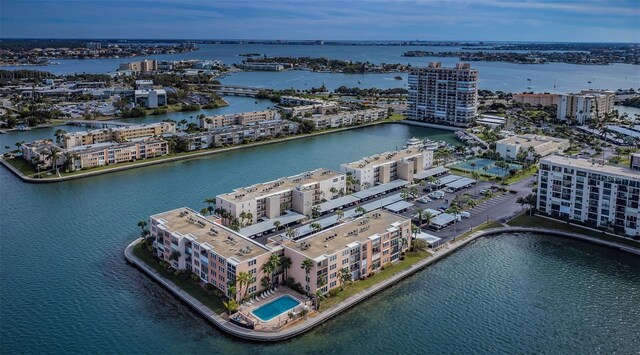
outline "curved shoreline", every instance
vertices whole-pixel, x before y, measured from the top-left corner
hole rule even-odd
[[[134,164],[122,166],[117,166],[101,170],[89,171],[68,176],[45,178],[37,179],[25,175],[14,167],[3,158],[5,157],[0,157],[0,163],[20,179],[24,182],[41,184],[62,182],[121,171],[183,160],[196,158],[238,150],[285,142],[307,138],[333,133],[356,129],[382,124],[393,124],[391,123],[405,124],[404,120],[395,121],[387,120],[382,121],[373,122],[360,125],[333,129],[308,134],[289,137],[273,140],[256,142],[248,144],[210,150],[198,151],[192,154],[165,158],[154,161],[146,161],[142,160]]]
[[[224,319],[190,295],[165,278],[158,272],[147,265],[133,254],[133,247],[142,240],[137,238],[124,249],[124,256],[127,261],[164,287],[219,329],[230,335],[247,340],[261,342],[274,342],[286,340],[302,334],[312,329],[339,314],[350,309],[357,304],[380,292],[436,262],[450,255],[478,238],[492,236],[507,233],[532,233],[562,237],[589,242],[598,245],[609,247],[640,256],[640,249],[579,234],[541,228],[519,227],[503,227],[474,232],[466,238],[454,244],[447,244],[445,248],[441,248],[432,255],[389,278],[342,301],[332,308],[320,313],[316,316],[278,332],[260,332],[239,327]]]

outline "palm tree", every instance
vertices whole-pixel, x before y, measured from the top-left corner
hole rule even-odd
[[[474,208],[477,204],[475,200],[471,199],[469,199],[466,204],[470,208]]]
[[[214,197],[210,198],[208,198],[204,199],[204,204],[205,202],[208,206],[208,209],[211,214],[216,208],[215,209],[216,203],[216,198]]]
[[[340,269],[339,274],[340,287],[342,291],[344,289],[344,285],[349,282],[352,281],[352,275],[348,268],[344,268]]]
[[[205,207],[200,210],[200,214],[203,214],[201,215],[206,216],[209,212],[208,208],[206,207]]]
[[[432,222],[435,216],[430,212],[429,213],[428,211],[423,213],[422,219],[427,226],[429,226]]]
[[[262,270],[265,274],[270,275],[274,272],[273,271],[274,268],[270,261],[272,260],[270,258],[266,263],[262,264]],[[264,279],[265,278],[269,279],[269,282],[265,288],[266,289],[271,287],[271,279],[267,276],[266,276],[262,278]],[[272,256],[276,254],[271,254]]]
[[[245,225],[247,226],[252,224],[253,222],[253,214],[251,212],[247,212],[246,215],[247,223]]]
[[[283,224],[279,221],[274,221],[273,226],[275,227],[276,231],[278,231],[282,225]]]
[[[311,270],[314,265],[314,263],[311,259],[307,258],[306,257],[301,264],[301,268],[305,270],[306,276],[305,281],[306,279],[306,290],[308,294],[310,289],[309,285],[309,281],[310,279],[309,275]]]
[[[355,208],[355,212],[359,214],[364,214],[366,213],[366,209],[364,207],[360,206],[359,206]]]
[[[51,160],[52,162],[52,169],[56,169],[57,172],[57,160],[59,159],[60,155],[60,150],[56,149],[51,149],[48,154],[47,159]]]
[[[421,207],[418,207],[416,210],[418,217],[420,227],[422,226],[423,214],[425,213],[425,209]]]
[[[419,232],[420,234],[421,229],[417,226],[415,225],[410,226],[412,227],[413,239],[416,239],[418,234]]]
[[[335,212],[338,218],[338,220],[342,219],[344,216],[344,211],[341,209],[337,209],[339,210],[335,210],[337,211]]]
[[[479,172],[474,170],[471,174],[471,177],[475,180],[479,180],[480,178],[480,174]],[[474,195],[478,194],[477,193],[477,183],[478,182],[474,183]]]
[[[248,285],[253,282],[253,278],[251,274],[250,273],[245,271],[240,271],[242,272],[239,272],[237,277],[236,282],[242,292],[242,290],[243,286],[246,286],[242,296],[241,299],[245,299],[246,293],[248,289]]]
[[[312,223],[308,226],[311,228],[314,233],[319,231],[323,228],[322,227],[319,223],[315,222],[313,223]]]
[[[409,194],[411,195],[411,198],[416,198],[418,195],[418,188],[415,184],[414,186],[411,186],[409,190]]]
[[[224,306],[229,316],[233,313],[232,312],[236,311],[238,307],[238,305],[235,299],[232,298],[227,301],[223,301]]]
[[[137,226],[141,228],[141,235],[144,235],[146,230],[146,227],[148,224],[146,220],[140,220],[137,224]]]
[[[285,233],[286,237],[292,240],[294,240],[299,236],[299,232],[298,230],[291,227],[288,227]]]
[[[275,272],[280,264],[280,257],[276,254],[271,254],[269,258],[268,262],[271,266],[272,271],[271,272],[272,276],[271,279],[273,284],[275,285]]]
[[[325,295],[323,294],[321,290],[317,290],[316,295],[315,293],[316,305],[316,310],[319,310],[320,308],[320,302],[324,300],[325,299]]]
[[[531,218],[533,211],[536,207],[537,203],[537,196],[534,194],[529,194],[525,199],[525,203],[530,206],[529,210],[529,214]]]
[[[287,279],[287,272],[290,267],[291,267],[292,263],[291,257],[283,256],[280,259],[280,265],[283,267],[285,280]]]
[[[401,189],[401,197],[403,200],[407,200],[409,197],[409,191],[406,187]]]

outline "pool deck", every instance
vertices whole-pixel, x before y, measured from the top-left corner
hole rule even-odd
[[[314,328],[363,301],[436,262],[445,258],[478,238],[510,233],[533,233],[579,240],[612,248],[640,256],[640,248],[636,248],[579,234],[541,228],[519,227],[503,227],[476,231],[464,239],[442,245],[435,249],[433,255],[399,272],[393,276],[370,287],[342,301],[326,311],[308,316],[303,320],[277,330],[261,329],[263,330],[247,329],[233,324],[223,317],[217,314],[167,279],[159,272],[147,265],[133,254],[133,247],[142,240],[137,239],[128,245],[124,252],[125,259],[171,292],[219,329],[231,335],[247,340],[262,342],[274,342],[286,340],[302,334]]]
[[[293,312],[297,314],[302,306],[307,306],[307,308],[310,312],[308,316],[313,316],[313,308],[312,301],[310,300],[305,301],[306,296],[300,294],[284,286],[278,286],[276,291],[275,291],[269,296],[258,301],[254,301],[250,303],[246,302],[241,305],[237,311],[241,313],[246,317],[254,321],[256,330],[269,331],[276,331],[288,325],[291,321],[288,316],[288,312],[292,310],[284,312],[268,321],[264,321],[253,314],[252,311],[273,301],[284,295],[288,295],[301,303],[294,308]]]

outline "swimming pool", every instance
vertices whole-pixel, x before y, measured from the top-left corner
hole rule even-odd
[[[257,308],[251,311],[252,314],[259,319],[264,322],[266,322],[284,313],[289,311],[300,304],[301,302],[289,295],[282,295],[276,299]]]

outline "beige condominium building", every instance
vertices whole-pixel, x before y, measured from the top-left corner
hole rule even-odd
[[[382,266],[397,261],[403,251],[410,247],[411,221],[407,218],[381,210],[367,213],[360,217],[338,225],[296,241],[286,240],[282,242],[285,255],[291,258],[293,267],[289,268],[288,275],[298,282],[310,293],[314,294],[319,290],[324,293],[340,286],[340,274],[342,269],[346,269],[354,281],[380,270]],[[300,267],[305,259],[313,260],[313,265],[308,273]]]
[[[316,114],[324,115],[338,112],[339,107],[336,102],[321,102],[323,103],[309,105],[297,106],[279,106],[283,113],[288,114],[292,117],[300,117],[309,114],[315,115]]]
[[[199,124],[201,128],[208,130],[227,126],[238,125],[244,125],[271,120],[278,118],[278,113],[274,110],[263,110],[265,111],[249,112],[211,116],[210,116],[199,119]]]
[[[496,151],[500,157],[505,160],[518,160],[518,154],[522,152],[526,153],[526,159],[533,160],[535,154],[536,154],[542,157],[552,154],[561,152],[569,147],[569,140],[539,135],[535,135],[527,134],[508,137],[496,142]]]
[[[241,288],[236,287],[238,298],[245,294],[249,295],[263,289],[260,282],[263,276],[262,265],[266,263],[271,253],[269,249],[242,236],[218,223],[215,217],[207,218],[188,208],[185,207],[150,216],[150,231],[155,240],[154,244],[159,258],[169,263],[176,269],[183,269],[188,270],[199,276],[202,281],[210,284],[222,291],[225,295],[230,296],[229,285],[234,284],[238,274],[242,272],[249,272],[253,277],[253,282]]]
[[[98,143],[94,145],[84,146],[79,146],[68,150],[73,158],[73,165],[74,169],[84,169],[133,161],[151,158],[169,154],[168,142],[161,138],[153,137],[136,139],[134,141],[122,143]]]
[[[470,126],[477,115],[478,94],[477,90],[478,70],[472,69],[468,63],[459,63],[453,68],[442,67],[440,62],[432,62],[426,67],[414,67],[410,68],[408,79],[409,91],[406,114],[409,119],[438,124],[463,127]]]
[[[537,106],[547,106],[556,105],[559,103],[560,95],[556,94],[544,93],[521,93],[519,94],[513,94],[513,101],[524,105]]]
[[[281,96],[279,104],[285,106],[296,106],[313,105],[322,104],[326,102],[324,100],[309,98],[293,96]]]
[[[377,184],[383,184],[398,179],[413,181],[413,175],[431,167],[433,163],[433,150],[418,148],[408,148],[403,150],[387,152],[372,156],[363,158],[357,161],[341,165],[340,169],[342,173],[351,174],[357,181],[355,187],[356,192],[371,187]]]
[[[537,209],[543,213],[564,220],[572,220],[584,223],[590,226],[611,229],[617,234],[639,239],[640,235],[639,213],[640,195],[640,173],[629,168],[599,164],[588,159],[572,158],[555,155],[541,159],[538,183],[538,190]]]
[[[593,119],[600,118],[613,111],[615,94],[613,91],[599,90],[583,90],[579,93],[575,94],[566,94],[560,95],[557,105],[557,118],[561,120],[566,120],[568,119],[575,120],[580,124],[584,124]]]
[[[158,64],[156,60],[144,60],[140,61],[137,61],[119,64],[119,70],[122,71],[145,72],[150,72],[158,70]]]
[[[333,128],[363,123],[373,122],[379,120],[384,119],[388,117],[388,110],[383,108],[340,112],[335,114],[325,115],[318,115],[302,119],[314,122],[317,129],[322,129]]]
[[[66,133],[63,138],[63,147],[68,149],[80,146],[114,141],[121,142],[137,138],[142,138],[146,137],[159,136],[166,133],[176,133],[175,123],[171,122],[160,122],[158,123],[136,125],[121,127],[110,129],[99,129],[84,131]]]
[[[218,195],[216,199],[216,206],[223,209],[236,218],[240,218],[242,212],[251,214],[250,222],[255,223],[262,218],[276,218],[288,210],[309,216],[312,214],[312,206],[320,203],[324,200],[330,200],[346,190],[346,179],[344,174],[325,169],[315,170],[284,178],[279,179],[269,182],[256,184],[248,187],[237,189],[230,193]]]

